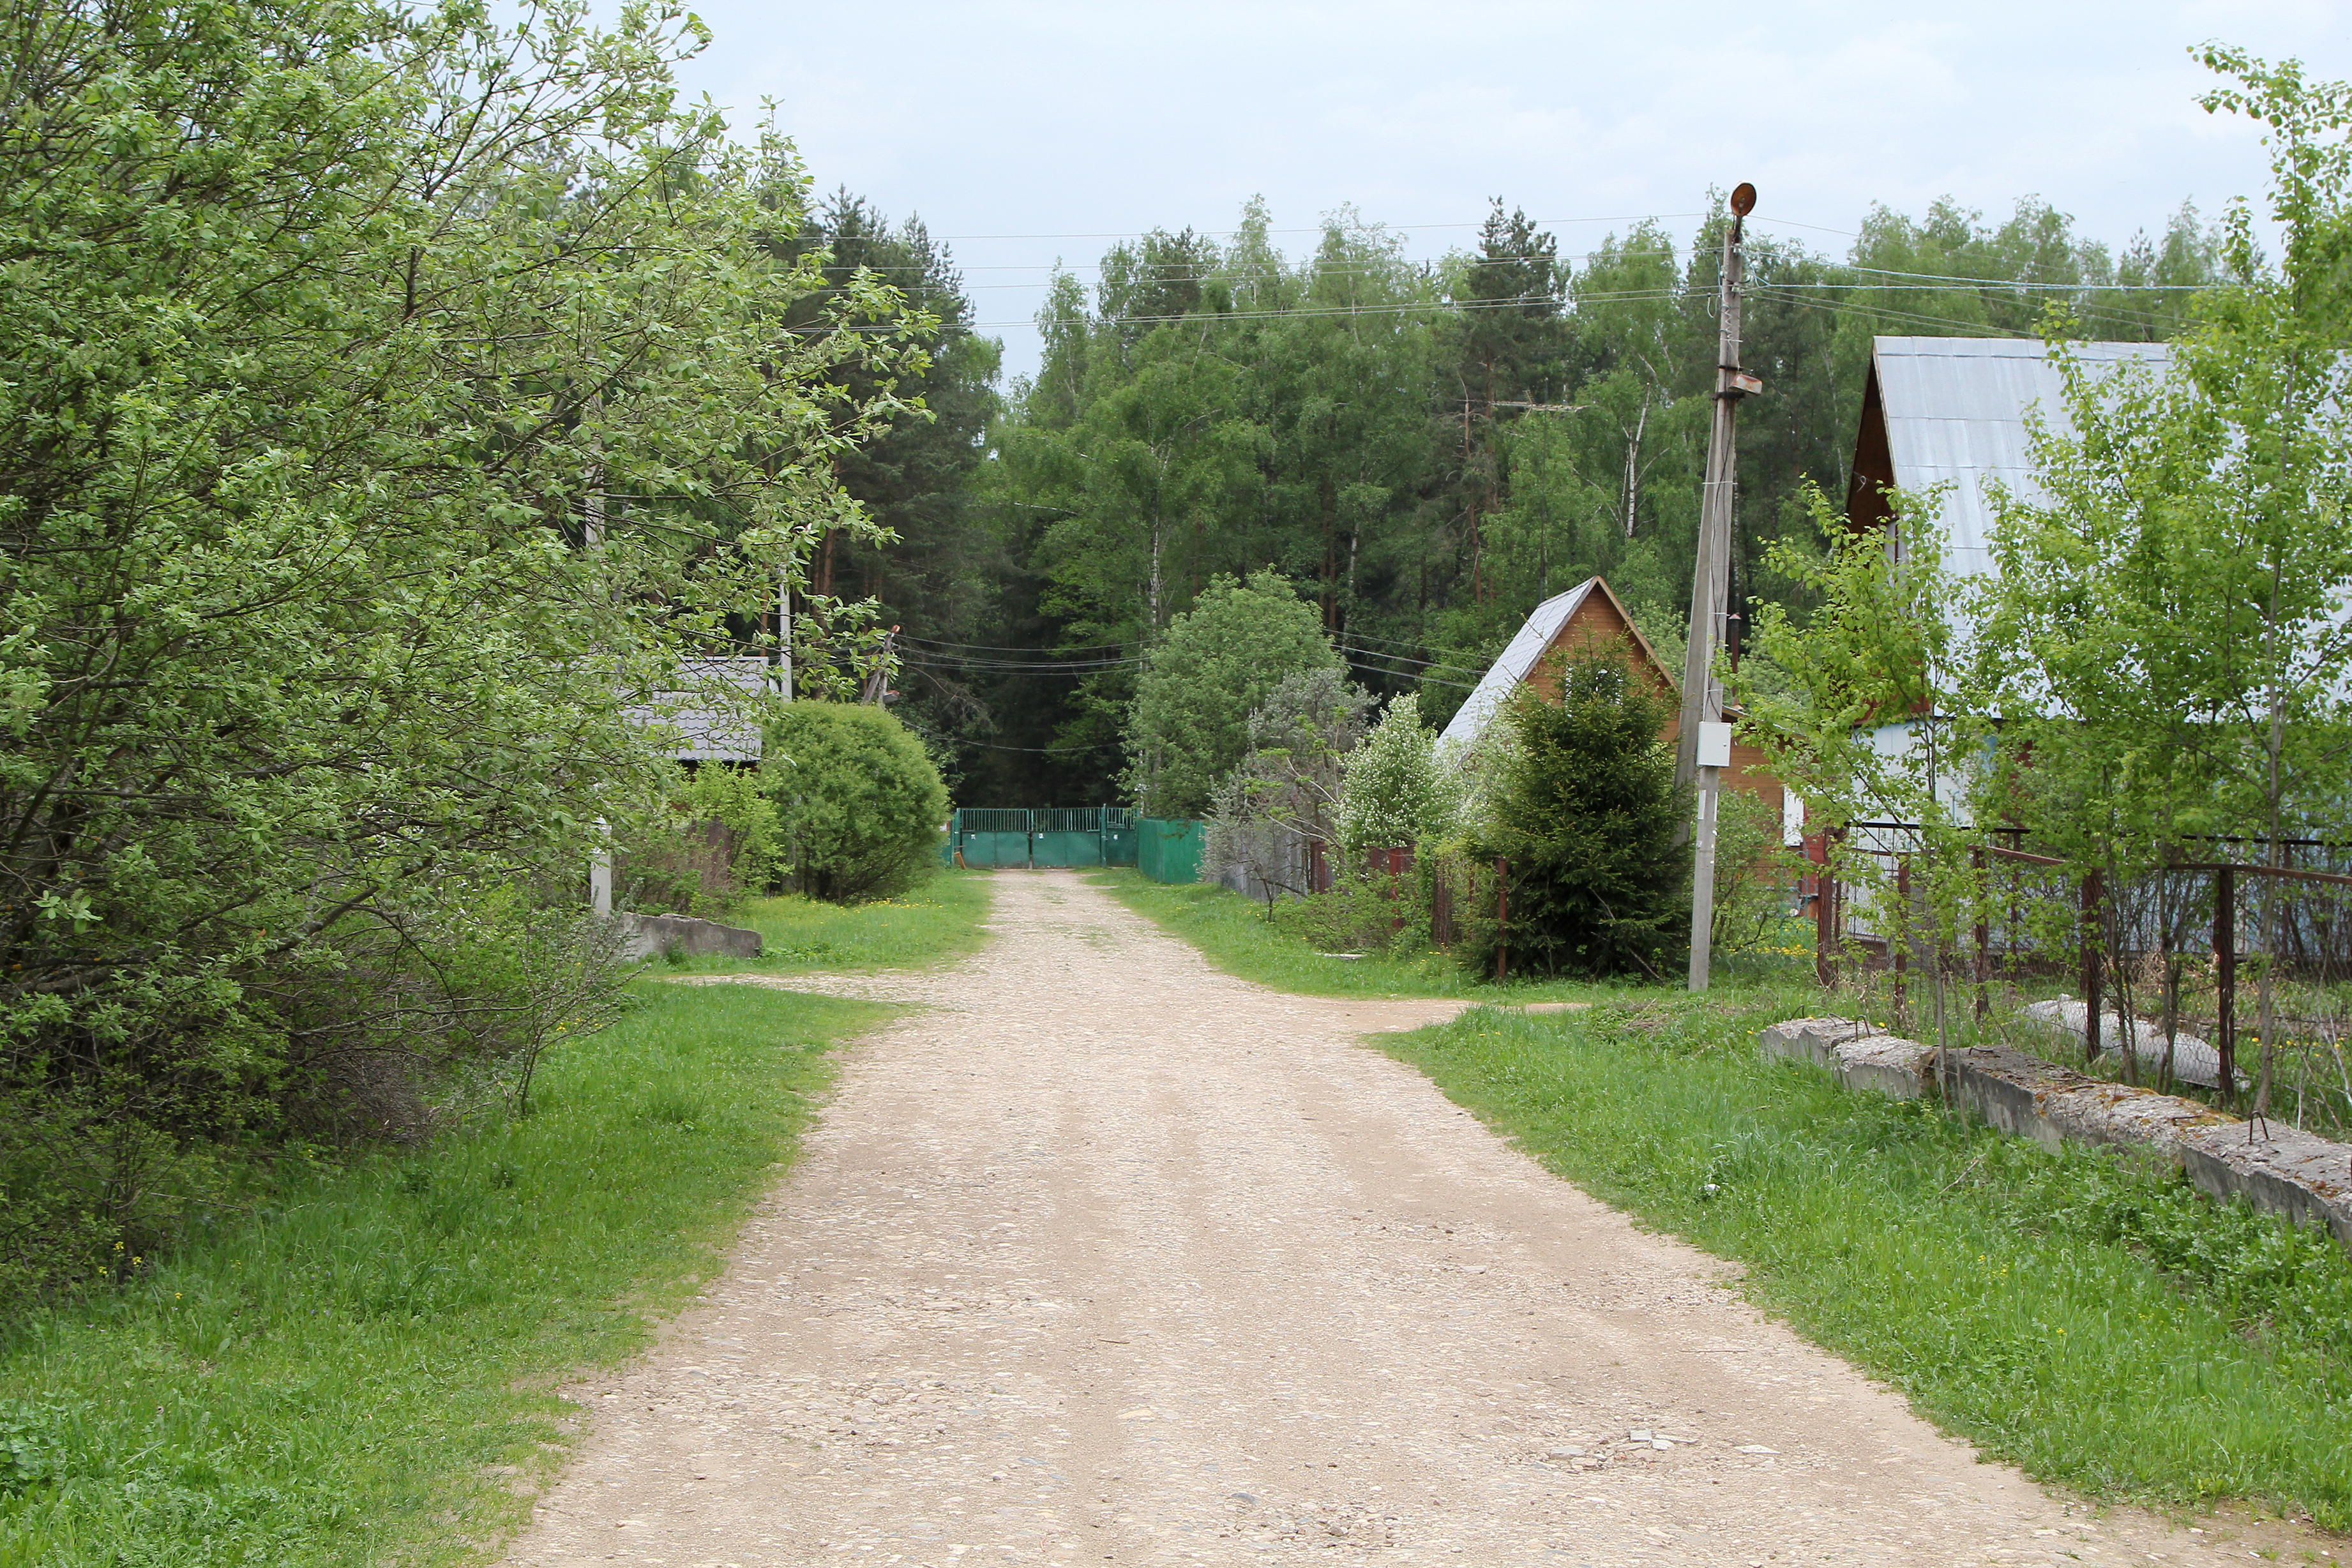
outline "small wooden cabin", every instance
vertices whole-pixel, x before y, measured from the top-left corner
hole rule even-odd
[[[1603,578],[1597,576],[1538,605],[1441,734],[1440,747],[1475,745],[1514,689],[1529,685],[1551,701],[1559,699],[1558,678],[1549,657],[1556,651],[1619,647],[1673,706],[1659,738],[1672,744],[1679,736],[1680,682],[1643,637]],[[1761,797],[1782,819],[1785,833],[1793,832],[1802,816],[1778,780],[1765,771],[1759,749],[1736,740],[1724,783]]]

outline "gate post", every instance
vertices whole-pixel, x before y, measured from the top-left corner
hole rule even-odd
[[[1806,839],[1807,857],[1819,868],[1813,876],[1815,909],[1817,983],[1825,990],[1832,987],[1837,980],[1834,953],[1837,935],[1837,921],[1835,907],[1836,885],[1830,865],[1830,832],[1825,828],[1821,834]]]
[[[1910,944],[1911,889],[1909,856],[1898,856],[1896,876],[1896,920],[1886,934],[1893,971],[1892,1006],[1898,1026],[1907,1026],[1906,993],[1907,955]]]

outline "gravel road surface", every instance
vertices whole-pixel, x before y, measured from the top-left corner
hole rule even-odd
[[[578,1390],[590,1436],[508,1560],[529,1568],[608,1562],[719,1568],[1061,1563],[1836,1564],[2240,1563],[2284,1538],[2071,1505],[1930,1429],[1898,1398],[1742,1302],[1723,1264],[1633,1225],[1539,1168],[1360,1037],[1450,1016],[1457,1004],[1298,999],[1232,979],[1071,873],[999,873],[988,946],[939,974],[764,982],[922,1004],[856,1047],[800,1163],[750,1224],[722,1280],[633,1369]]]

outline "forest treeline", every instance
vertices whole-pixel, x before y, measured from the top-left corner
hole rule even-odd
[[[841,597],[872,594],[902,628],[899,715],[927,735],[966,805],[1086,805],[1126,795],[1125,716],[1156,636],[1215,577],[1274,567],[1312,602],[1360,682],[1376,692],[1419,691],[1423,713],[1442,723],[1536,603],[1596,573],[1606,575],[1669,657],[1683,640],[1717,345],[1720,209],[1684,236],[1642,222],[1580,256],[1498,198],[1473,247],[1434,262],[1407,258],[1402,236],[1347,207],[1328,217],[1307,255],[1285,255],[1263,203],[1250,204],[1230,237],[1159,230],[1106,251],[1093,285],[1058,270],[1038,317],[1045,350],[1036,374],[1003,385],[952,258],[917,222],[891,225],[865,200],[841,194],[813,215],[803,240],[842,288],[868,268],[942,323],[932,364],[896,386],[933,411],[842,464],[839,476],[896,541],[828,540],[812,570],[812,588]],[[1812,537],[1805,485],[1842,495],[1874,335],[2034,335],[2054,304],[2099,339],[2160,340],[2185,324],[2194,291],[2221,276],[2220,233],[2189,205],[2116,250],[2080,234],[2070,216],[2030,197],[1999,223],[1945,201],[1917,217],[1875,206],[1842,258],[1775,236],[1748,239],[1743,359],[1767,386],[1741,413],[1735,595],[1803,608],[1801,585],[1765,564],[1775,541]]]

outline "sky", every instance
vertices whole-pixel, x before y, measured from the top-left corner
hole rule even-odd
[[[1648,215],[1688,233],[1714,188],[1755,183],[1759,227],[1839,255],[1874,202],[1916,214],[1943,195],[1999,219],[2031,194],[2075,216],[2081,233],[2117,247],[2192,198],[2210,218],[2235,195],[2259,196],[2267,165],[2255,127],[2204,112],[2195,99],[2212,79],[2189,50],[2218,39],[2335,80],[2352,76],[2352,0],[1979,3],[1927,9],[1881,4],[1395,2],[1162,5],[899,1],[886,7],[708,0],[694,6],[716,39],[680,78],[750,121],[769,98],[821,191],[846,185],[895,218],[918,214],[962,265],[982,323],[1004,341],[1008,375],[1034,370],[1039,347],[1030,321],[1057,261],[1087,279],[1108,243],[1157,226],[1230,232],[1245,200],[1263,195],[1290,247],[1309,247],[1318,217],[1347,204],[1406,237],[1408,255],[1434,258],[1471,243],[1492,196],[1544,221],[1572,256]]]

